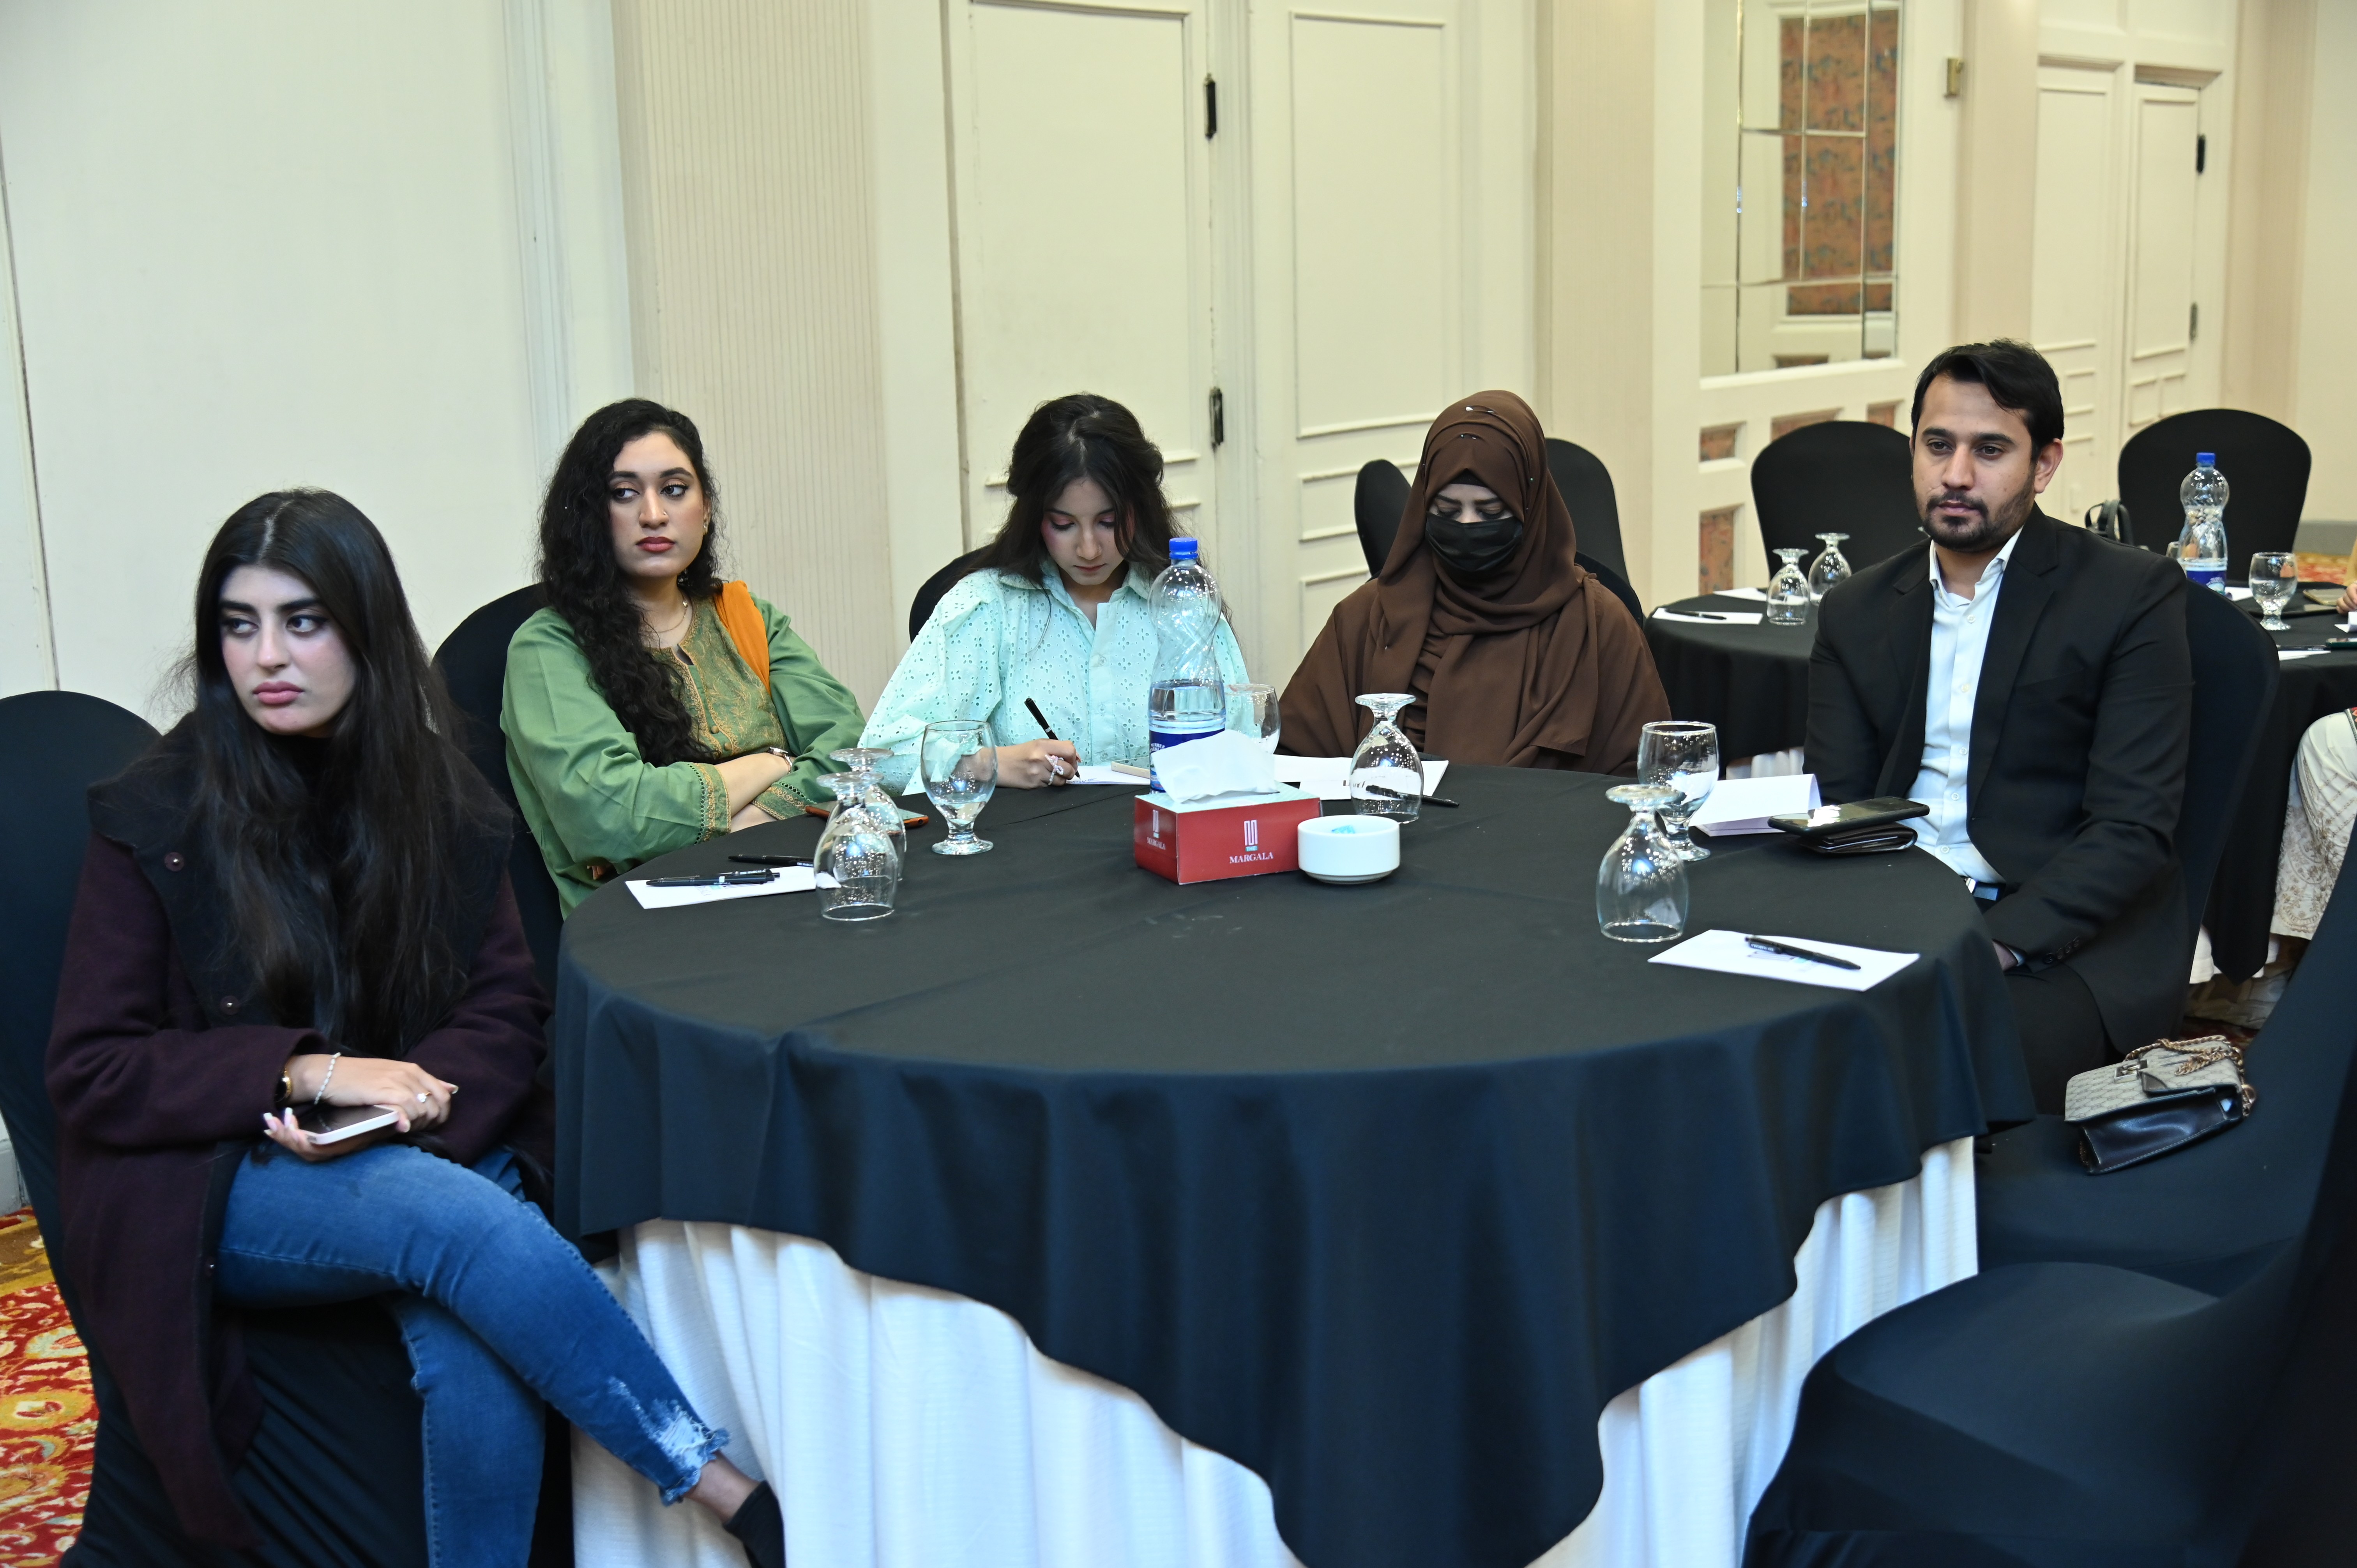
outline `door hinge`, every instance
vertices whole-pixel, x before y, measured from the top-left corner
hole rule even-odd
[[[2189,342],[2198,338],[2199,329],[2199,306],[2197,302],[2190,306],[2189,332]]]
[[[1215,137],[1218,130],[1218,108],[1217,85],[1214,78],[1207,74],[1204,83],[1205,111],[1205,137],[1209,139]]]
[[[2196,171],[2197,175],[2206,172],[2206,134],[2198,134],[2196,150]]]
[[[1222,389],[1215,387],[1210,392],[1209,407],[1211,428],[1211,446],[1215,450],[1224,443],[1224,400]]]

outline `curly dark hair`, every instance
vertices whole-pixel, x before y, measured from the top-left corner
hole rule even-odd
[[[608,478],[624,446],[655,432],[670,435],[686,455],[706,499],[707,516],[704,545],[679,575],[679,586],[691,600],[714,598],[718,589],[719,501],[698,431],[687,416],[647,399],[630,399],[609,404],[588,415],[568,443],[551,478],[540,518],[538,570],[550,604],[570,625],[601,693],[639,743],[642,758],[651,765],[713,760],[697,742],[673,662],[649,657],[640,607],[616,559],[608,501]]]
[[[457,714],[415,629],[390,551],[374,525],[350,501],[328,491],[299,489],[267,493],[241,507],[219,530],[203,561],[194,601],[193,710],[180,732],[192,746],[199,786],[189,805],[191,825],[217,870],[230,915],[223,943],[245,960],[282,1022],[310,1022],[339,1050],[400,1057],[444,1016],[467,985],[467,964],[448,940],[466,896],[465,854],[503,811],[452,739]],[[347,648],[354,667],[354,690],[327,741],[317,788],[307,782],[290,745],[269,736],[245,713],[222,656],[222,585],[246,564],[278,569],[307,584]]]
[[[1092,479],[1105,491],[1121,518],[1118,533],[1122,557],[1151,577],[1167,566],[1174,526],[1162,486],[1164,458],[1126,407],[1101,395],[1081,392],[1052,399],[1036,408],[1017,437],[1008,466],[1009,512],[1002,530],[977,559],[974,570],[995,570],[1044,583],[1050,562],[1040,528],[1044,513],[1071,482],[1083,478]]]

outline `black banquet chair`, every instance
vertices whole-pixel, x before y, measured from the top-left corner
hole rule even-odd
[[[121,1391],[105,1369],[105,1347],[84,1338],[100,1422],[91,1488],[79,1542],[63,1559],[74,1568],[211,1568],[231,1563],[419,1568],[426,1563],[418,1400],[410,1386],[410,1365],[392,1317],[372,1302],[330,1309],[242,1315],[245,1352],[264,1407],[261,1425],[233,1482],[242,1501],[275,1544],[255,1557],[234,1556],[186,1539],[127,1421]],[[0,822],[0,850],[12,868],[7,940],[0,944],[0,1105],[52,1262],[63,1262],[57,1194],[55,1121],[45,1087],[44,1065],[65,940],[89,832],[85,795],[91,784],[120,771],[156,738],[144,720],[98,698],[74,693],[38,692],[0,699],[0,788],[11,808]],[[62,1266],[57,1278],[70,1312],[77,1304]]]
[[[961,555],[935,573],[920,585],[912,600],[908,621],[908,637],[912,642],[920,632],[942,598],[954,586],[978,566],[988,552],[986,547]]]
[[[1983,1272],[1876,1320],[1833,1349],[1806,1379],[1792,1444],[1749,1525],[1747,1568],[2021,1565],[2290,1564],[2347,1561],[2357,1445],[2346,1412],[2357,1391],[2357,1350],[2346,1327],[2357,1307],[2357,1250],[2348,1245],[2357,1197],[2357,1016],[2343,978],[2357,961],[2357,884],[2345,879],[2285,998],[2247,1055],[2260,1108],[2245,1124],[2145,1165],[2077,1183],[2115,1214],[2140,1211],[2144,1236],[2227,1234],[2215,1219],[2238,1217],[2244,1243],[2229,1256],[1983,1262]]]
[[[508,646],[522,623],[546,604],[545,589],[535,582],[474,610],[441,644],[433,658],[462,717],[461,746],[501,801],[513,812],[518,801],[506,760],[500,721]],[[557,893],[543,855],[519,813],[511,849],[509,873],[524,930],[543,987],[554,996],[562,918]]]
[[[2252,553],[2294,550],[2311,469],[2311,449],[2298,433],[2268,416],[2242,410],[2217,408],[2184,412],[2160,420],[2136,434],[2124,446],[2117,460],[2118,498],[2127,510],[2135,543],[2159,552],[2174,544],[2184,524],[2178,489],[2201,452],[2212,453],[2231,489],[2226,515],[2230,553],[2229,576],[2242,581]]]
[[[1802,548],[1803,566],[1824,549],[1815,535],[1835,531],[1849,536],[1840,548],[1853,568],[1862,568],[1924,542],[1915,499],[1909,440],[1893,428],[1864,421],[1828,421],[1799,427],[1763,446],[1752,462],[1749,478],[1759,528],[1771,571],[1780,548]]]
[[[1549,436],[1545,441],[1547,466],[1575,522],[1580,554],[1609,567],[1616,576],[1625,582],[1628,575],[1617,504],[1617,493],[1608,468],[1592,452],[1569,441]]]
[[[1390,553],[1413,489],[1399,467],[1385,459],[1375,459],[1363,466],[1357,476],[1353,497],[1354,521],[1370,576],[1379,575]],[[1587,537],[1581,512],[1566,499],[1566,505],[1572,511],[1582,548],[1576,552],[1575,560],[1601,581],[1641,626],[1645,615],[1638,596],[1620,569],[1586,551]],[[1603,475],[1603,489],[1608,505],[1610,498],[1609,475]],[[1611,541],[1617,551],[1619,542],[1615,510]],[[1555,447],[1558,443],[1549,440],[1551,472]],[[1584,449],[1560,444],[1586,457]],[[1602,475],[1601,464],[1596,464],[1596,473]]]

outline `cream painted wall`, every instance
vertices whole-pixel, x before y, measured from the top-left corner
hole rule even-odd
[[[2305,512],[2309,518],[2357,520],[2357,450],[2349,435],[2357,425],[2357,96],[2348,85],[2357,79],[2357,6],[2347,0],[2319,0],[2315,15],[2304,246],[2297,368],[2291,422],[2309,439],[2315,459]]]
[[[594,108],[605,28],[603,5],[555,0],[324,6],[286,0],[228,0],[199,8],[93,0],[0,6],[0,148],[59,682],[165,718],[173,706],[158,680],[190,636],[188,593],[205,542],[231,510],[268,488],[318,484],[347,494],[391,540],[429,644],[475,607],[524,581],[549,433],[627,382],[610,152],[600,160]],[[0,535],[11,552],[11,624],[26,601],[27,531],[6,406],[1,407]],[[18,632],[0,672],[11,689],[48,682]]]

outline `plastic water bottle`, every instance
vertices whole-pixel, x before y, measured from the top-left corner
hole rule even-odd
[[[2229,485],[2215,466],[2214,453],[2197,454],[2197,466],[2181,483],[2179,492],[2185,521],[2176,549],[2183,569],[2191,580],[2222,594],[2228,558],[2228,547],[2223,515],[2229,494]]]
[[[1170,542],[1170,563],[1153,581],[1148,595],[1157,646],[1148,702],[1149,763],[1168,747],[1219,733],[1225,724],[1224,687],[1217,659],[1215,639],[1222,618],[1222,603],[1216,581],[1199,558],[1199,541],[1180,536]],[[1156,791],[1164,789],[1157,768],[1150,782]]]

